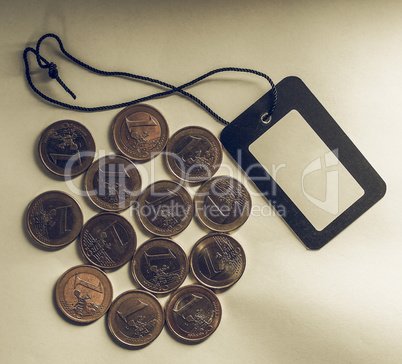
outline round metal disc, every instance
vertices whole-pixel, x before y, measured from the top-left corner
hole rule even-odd
[[[211,132],[204,128],[192,126],[181,129],[172,135],[166,147],[166,159],[167,167],[173,175],[181,180],[193,183],[202,182],[212,177],[217,171],[222,161],[222,147],[220,142]]]
[[[162,151],[165,147],[169,137],[169,131],[167,122],[161,113],[151,106],[143,104],[137,104],[124,108],[116,117],[113,126],[113,135],[114,141],[117,147],[122,154],[131,159],[138,161],[145,161],[154,157]]]
[[[26,219],[27,229],[30,234],[42,247],[52,249],[63,247],[76,239],[80,232],[83,225],[83,215],[80,207],[77,201],[67,194],[60,191],[48,191],[37,196],[30,204],[27,210]]]
[[[217,297],[211,290],[199,285],[187,285],[173,292],[165,307],[166,322],[172,334],[180,341],[188,343],[198,343],[204,340],[214,333],[220,322],[222,314],[221,305]]]
[[[59,176],[67,177],[74,177],[82,173],[88,169],[92,163],[95,155],[95,142],[90,132],[84,125],[72,120],[60,120],[47,127],[43,132],[39,141],[39,155],[42,162],[49,171]]]
[[[199,282],[207,287],[214,289],[222,289],[230,287],[240,279],[245,269],[246,261],[245,254],[243,248],[234,238],[227,234],[221,233],[211,233],[199,240],[194,246],[190,255],[190,265],[192,273]]]
[[[239,227],[245,223],[249,216],[251,211],[251,197],[244,185],[232,177],[226,176],[217,176],[204,183],[198,190],[194,198],[195,208],[195,212],[199,221],[208,228],[214,231],[223,232],[229,232]]]
[[[138,290],[131,290],[123,293],[114,300],[109,310],[107,321],[109,330],[115,339],[120,343],[130,347],[141,347],[150,343],[158,337],[164,327],[165,319],[163,308],[157,299],[149,292]]]
[[[55,291],[57,304],[61,312],[69,319],[81,323],[90,323],[102,317],[108,310],[112,301],[113,293],[112,286],[106,274],[99,269],[95,267],[87,265],[79,265],[68,270],[61,276],[57,282]]]

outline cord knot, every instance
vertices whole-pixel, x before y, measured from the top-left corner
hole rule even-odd
[[[49,65],[49,69],[48,73],[50,78],[55,79],[58,77],[58,72],[57,65],[55,63],[51,62]]]

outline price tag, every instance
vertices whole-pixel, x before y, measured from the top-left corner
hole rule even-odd
[[[302,81],[296,77],[288,77],[277,84],[278,100],[275,111],[271,118],[266,120],[266,114],[273,102],[272,90],[263,96],[227,126],[223,130],[220,137],[222,144],[232,157],[240,166],[308,249],[318,250],[331,240],[383,197],[386,190],[385,183],[348,137]]]

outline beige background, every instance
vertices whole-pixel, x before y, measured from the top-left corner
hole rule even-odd
[[[1,224],[0,363],[91,363],[95,362],[236,363],[399,363],[402,355],[402,250],[400,145],[402,113],[400,105],[402,92],[401,5],[399,1],[182,1],[34,1],[15,0],[2,3],[0,21],[1,175],[2,196],[0,202]],[[217,67],[228,66],[250,67],[269,74],[276,83],[288,75],[298,76],[304,81],[388,184],[387,196],[323,249],[316,252],[307,251],[277,216],[253,216],[233,236],[242,243],[247,255],[247,268],[243,277],[234,287],[219,295],[223,308],[223,318],[217,331],[204,343],[194,346],[183,345],[174,340],[165,329],[157,340],[147,347],[137,351],[126,350],[116,345],[108,336],[104,318],[88,326],[76,326],[67,322],[58,314],[53,303],[53,288],[58,277],[71,266],[84,263],[76,242],[57,252],[45,252],[32,244],[24,229],[25,208],[35,196],[52,188],[70,192],[64,182],[51,177],[38,162],[37,144],[41,131],[53,121],[70,118],[84,123],[94,135],[98,151],[108,153],[114,150],[110,137],[111,124],[117,111],[98,113],[79,113],[51,106],[35,96],[27,86],[23,75],[22,50],[47,32],[54,32],[62,38],[66,48],[79,58],[101,69],[127,71],[150,76],[178,85]],[[56,43],[49,40],[42,48],[48,59],[58,62],[61,77],[78,95],[77,104],[90,106],[133,99],[158,90],[152,86],[116,79],[104,79],[81,70],[55,55]],[[226,119],[231,120],[269,89],[267,82],[250,75],[226,74],[192,88],[193,92]],[[173,132],[186,125],[201,125],[218,135],[223,127],[196,105],[178,95],[149,102],[164,114]],[[127,265],[109,275],[114,287],[114,296],[135,287]],[[34,58],[29,58],[42,90],[67,102],[71,101],[57,84],[34,66]],[[187,252],[206,231],[195,221],[175,239]],[[84,197],[78,196],[86,221],[97,212]],[[139,244],[149,238],[127,210],[124,214],[137,229]],[[155,180],[169,177],[160,158],[155,160]],[[262,198],[253,196],[254,206],[266,206]],[[225,153],[224,161],[230,169],[235,167]],[[144,165],[143,176],[154,167],[149,163]],[[78,187],[83,180],[80,176],[74,182]]]

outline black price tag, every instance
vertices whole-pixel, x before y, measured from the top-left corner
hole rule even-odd
[[[271,119],[265,120],[266,114],[273,102],[272,91],[268,92],[221,131],[220,139],[224,147],[245,172],[308,249],[320,249],[383,197],[386,190],[386,184],[302,81],[295,77],[288,77],[277,84],[278,100],[275,111]]]

